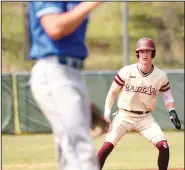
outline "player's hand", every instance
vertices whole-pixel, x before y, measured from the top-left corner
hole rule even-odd
[[[106,122],[105,132],[108,132],[110,124],[111,124],[110,118],[105,117],[103,118],[107,121]]]
[[[175,110],[172,110],[168,113],[170,114],[170,118],[172,122],[177,129],[181,129],[181,124],[177,114]]]

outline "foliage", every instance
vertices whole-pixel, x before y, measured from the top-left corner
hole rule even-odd
[[[135,45],[138,39],[142,37],[152,37],[156,43],[157,49],[157,56],[154,63],[164,68],[183,68],[184,62],[182,54],[184,54],[184,7],[183,2],[129,2],[129,22],[128,26],[129,30],[129,53],[130,63],[136,62],[135,51]],[[87,45],[89,49],[89,56],[86,62],[85,69],[117,69],[121,67],[123,63],[123,32],[122,3],[120,2],[106,2],[99,8],[92,12],[91,17],[91,22],[90,22],[87,34]],[[2,2],[2,64],[2,70],[11,72],[14,71],[30,71],[31,67],[34,63],[26,60],[27,56],[24,55],[24,48],[26,36],[23,23],[24,19],[22,6],[24,2]]]

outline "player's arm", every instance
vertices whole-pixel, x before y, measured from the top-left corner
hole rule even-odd
[[[61,13],[44,15],[41,19],[41,23],[44,29],[47,33],[52,39],[57,40],[62,38],[72,33],[87,17],[91,11],[102,3],[103,2],[82,2],[73,9],[69,11]]]
[[[175,103],[172,95],[171,92],[169,83],[167,79],[167,75],[166,77],[166,84],[163,85],[160,89],[161,94],[164,101],[166,107],[169,112],[170,116],[170,118],[172,122],[177,129],[181,129],[181,126],[180,121],[178,117],[177,113],[175,109]]]
[[[124,84],[124,81],[118,73],[114,78],[114,79],[110,88],[107,95],[105,103],[105,107],[104,118],[109,121],[110,121],[110,116],[111,110],[113,106],[115,99],[118,93]],[[118,72],[121,73],[121,72],[122,71]]]

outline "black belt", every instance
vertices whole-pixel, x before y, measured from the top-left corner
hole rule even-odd
[[[141,115],[141,114],[145,114],[151,112],[149,111],[134,111],[130,110],[122,109],[123,110],[133,113]]]
[[[66,65],[70,67],[72,67],[76,69],[82,69],[83,67],[83,60],[80,60],[80,59],[68,56],[58,56],[58,60],[60,64],[62,64]]]

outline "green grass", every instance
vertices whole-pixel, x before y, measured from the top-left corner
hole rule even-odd
[[[53,136],[49,134],[45,134],[41,135],[24,135],[20,136],[2,135],[2,170],[24,170],[26,169],[31,170],[57,170],[57,165],[55,149]],[[157,168],[157,160],[158,152],[153,145],[144,139],[139,135],[135,133],[129,133],[124,136],[110,155],[105,163],[104,170],[110,170],[117,169],[123,170],[130,169]],[[170,159],[169,168],[184,168],[184,131],[176,132],[171,132],[166,131],[165,134],[168,140],[170,148]],[[94,139],[94,144],[97,151],[100,148],[103,142],[104,136]]]

